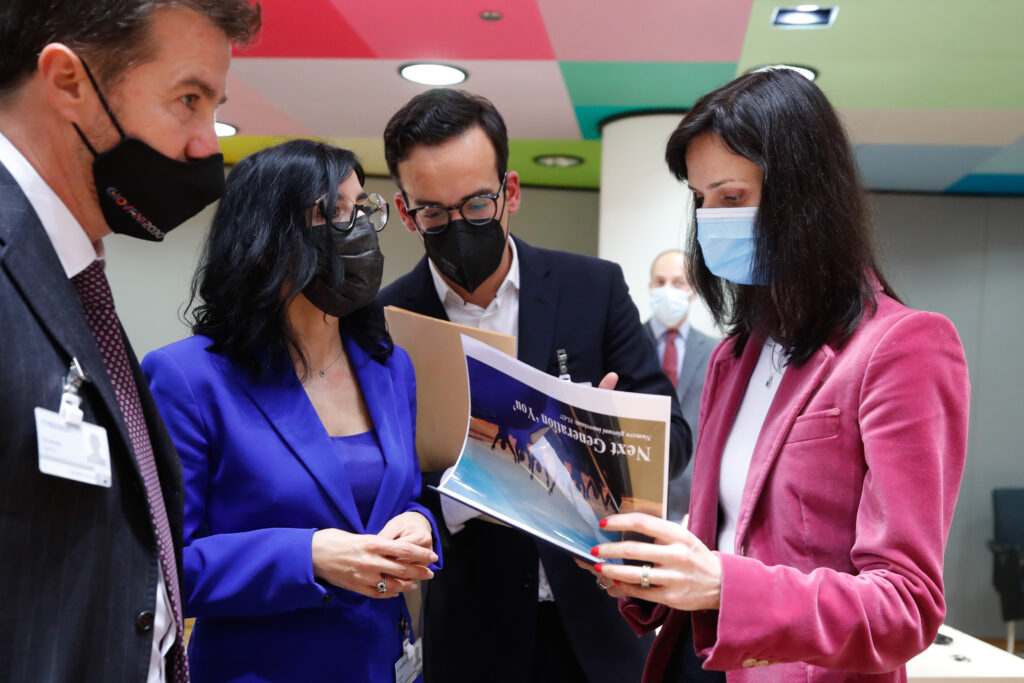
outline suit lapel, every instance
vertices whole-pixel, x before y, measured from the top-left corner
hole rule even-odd
[[[403,302],[401,306],[407,310],[443,320],[449,320],[442,303],[438,297],[426,256],[424,255],[411,272],[411,280],[414,286],[407,289],[403,296]]]
[[[719,505],[719,485],[722,455],[730,432],[746,390],[749,379],[758,360],[761,344],[759,340],[749,339],[740,358],[734,357],[735,339],[729,339],[719,348],[708,377],[707,384],[713,391],[702,399],[707,402],[701,411],[707,415],[698,435],[694,464],[693,480],[707,483],[694,488],[691,503],[692,512],[689,529],[710,548],[716,548]]]
[[[546,371],[552,361],[556,308],[559,292],[554,278],[549,278],[550,270],[539,251],[512,236],[515,241],[520,271],[519,316],[518,323],[519,331],[517,345],[519,360],[535,368]],[[573,350],[568,349],[571,358]]]
[[[357,510],[354,498],[343,463],[336,453],[328,434],[294,372],[288,371],[283,372],[280,381],[253,383],[240,370],[235,373],[235,379],[255,403],[295,456],[305,467],[353,530],[363,533],[364,527]]]
[[[827,345],[821,347],[803,366],[787,368],[771,403],[754,450],[743,492],[735,537],[737,547],[743,544],[745,534],[768,476],[778,457],[783,443],[793,424],[812,394],[820,384],[834,357],[834,351]]]
[[[345,345],[369,412],[385,463],[384,475],[371,511],[366,529],[377,530],[384,526],[398,505],[398,499],[402,491],[402,480],[406,473],[403,460],[406,456],[401,440],[405,431],[395,420],[400,413],[395,403],[395,392],[390,371],[386,367],[375,361],[352,339],[345,337]]]
[[[130,437],[100,351],[87,321],[75,288],[66,277],[62,266],[35,212],[6,170],[0,166],[0,193],[5,199],[0,211],[4,221],[19,227],[9,232],[9,238],[3,252],[2,265],[39,321],[70,361],[72,357],[77,358],[117,427],[117,432],[129,453],[133,453]],[[57,410],[60,396],[54,395],[52,405],[42,406],[50,410]]]
[[[677,380],[678,393],[681,400],[687,389],[694,380],[698,368],[700,359],[704,357],[704,347],[708,340],[691,328],[689,333],[694,343],[690,344],[688,339],[685,345],[685,351],[682,366]]]

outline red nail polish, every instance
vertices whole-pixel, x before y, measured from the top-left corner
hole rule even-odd
[[[595,569],[596,572],[601,573],[602,573],[602,563],[598,563],[594,565]]]
[[[621,585],[621,582],[618,580],[613,580],[614,584],[617,585]]]
[[[593,556],[598,557],[599,555],[599,546],[595,546],[590,549],[590,552]]]
[[[605,528],[607,524],[607,518],[605,518],[600,520],[599,525],[601,528]]]

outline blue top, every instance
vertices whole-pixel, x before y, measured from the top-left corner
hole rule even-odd
[[[385,464],[383,454],[374,429],[357,434],[331,437],[334,446],[345,467],[353,493],[358,512],[364,523],[368,520],[384,476]]]

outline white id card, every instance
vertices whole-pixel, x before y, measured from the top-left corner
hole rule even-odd
[[[39,466],[42,473],[109,488],[111,484],[111,463],[106,430],[99,426],[83,422],[77,424],[60,414],[37,406],[34,410],[36,422]]]
[[[403,654],[397,661],[395,665],[395,679],[396,683],[411,683],[421,674],[423,669],[421,640],[417,640],[414,644],[410,643],[406,638],[403,643]]]

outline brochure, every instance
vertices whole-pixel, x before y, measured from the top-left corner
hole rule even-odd
[[[461,335],[469,392],[469,413],[462,450],[454,468],[436,490],[505,523],[528,532],[591,562],[590,548],[596,544],[620,540],[620,534],[600,529],[599,520],[617,512],[640,511],[664,518],[667,487],[670,397],[599,389],[559,379],[535,369],[469,336]]]
[[[512,336],[452,323],[391,306],[384,309],[389,331],[395,344],[402,347],[409,355],[415,369],[417,394],[416,447],[421,470],[425,472],[444,470],[456,462],[465,438],[466,416],[469,411],[468,389],[460,335],[466,334],[502,351],[512,357],[516,356],[516,340]]]

